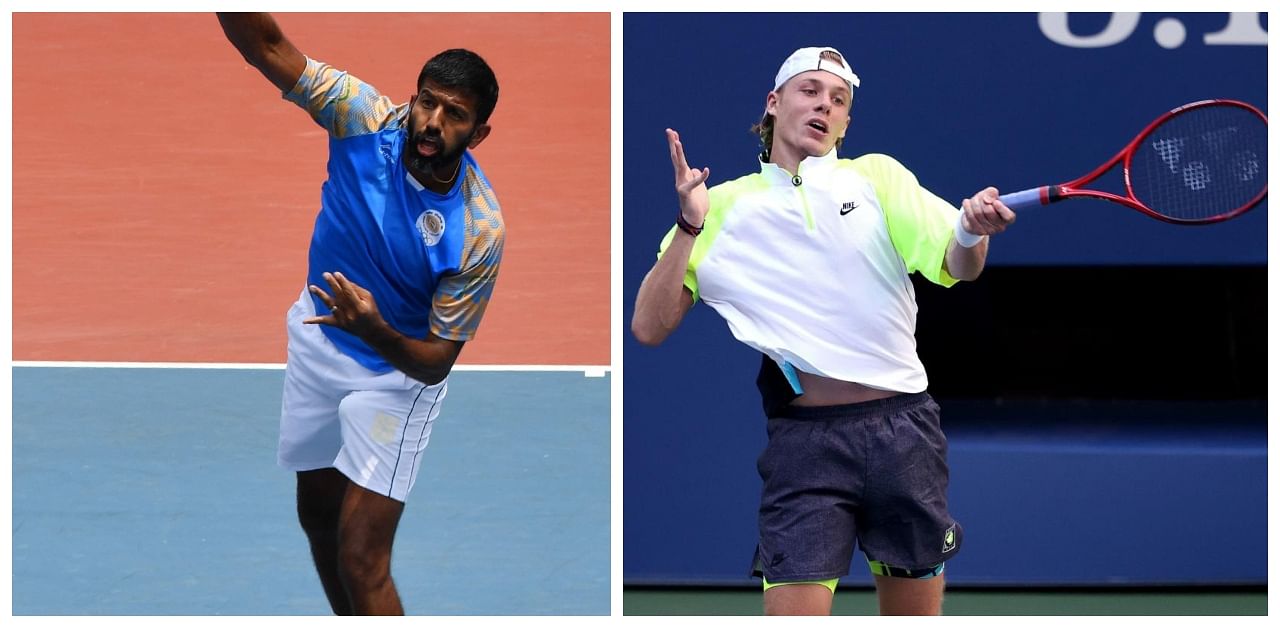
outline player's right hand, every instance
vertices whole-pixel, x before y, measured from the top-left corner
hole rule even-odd
[[[970,198],[962,200],[962,226],[965,230],[974,235],[993,235],[1004,232],[1016,219],[1016,214],[1000,200],[998,190],[993,187],[987,187]]]
[[[709,196],[705,183],[709,175],[709,167],[698,170],[689,167],[677,132],[668,128],[666,132],[675,176],[675,186],[684,220],[695,227],[702,227],[709,209]]]

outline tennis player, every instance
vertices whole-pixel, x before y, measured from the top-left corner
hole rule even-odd
[[[328,179],[324,182],[309,253],[308,285],[286,316],[289,337],[278,454],[280,465],[297,473],[297,508],[321,582],[335,614],[404,614],[390,571],[391,549],[405,501],[413,486],[432,427],[446,393],[448,375],[465,342],[474,335],[491,296],[503,250],[504,223],[491,186],[470,151],[490,134],[489,118],[498,98],[498,85],[491,69],[476,53],[458,49],[444,51],[425,62],[408,102],[398,105],[356,77],[299,53],[268,14],[219,14],[222,29],[243,57],[329,133]]]
[[[725,319],[735,337],[763,354],[758,385],[768,417],[768,443],[757,464],[763,483],[758,542],[752,573],[763,578],[765,614],[829,614],[837,579],[847,574],[856,544],[860,546],[874,575],[881,614],[940,614],[946,561],[958,553],[964,532],[947,509],[946,441],[939,425],[939,407],[926,391],[928,379],[915,350],[916,303],[909,273],[916,272],[943,286],[977,278],[984,267],[989,235],[1002,232],[1016,219],[992,187],[980,191],[958,209],[921,187],[911,172],[887,155],[869,154],[850,160],[836,156],[850,122],[849,111],[860,81],[836,49],[815,47],[796,50],[780,67],[757,130],[763,145],[758,172],[706,189],[709,169],[690,169],[678,133],[666,130],[681,210],[637,296],[631,330],[642,344],[657,345],[673,332],[696,301],[703,300]]]

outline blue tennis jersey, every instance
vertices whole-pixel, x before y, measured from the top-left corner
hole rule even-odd
[[[390,326],[408,337],[423,339],[429,334],[463,342],[473,337],[491,297],[502,255],[505,228],[493,190],[470,151],[465,151],[455,185],[443,196],[427,189],[411,176],[401,161],[407,135],[408,103],[398,105],[355,77],[309,58],[304,73],[284,98],[305,109],[329,134],[328,179],[324,182],[309,253],[308,282],[331,292],[321,274],[337,271],[371,292],[382,316]],[[387,372],[395,368],[358,337],[334,326],[322,325],[322,330],[338,349],[372,371]],[[312,294],[318,316],[330,313],[325,304]]]

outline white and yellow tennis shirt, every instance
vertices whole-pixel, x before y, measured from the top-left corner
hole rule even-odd
[[[803,159],[796,177],[773,164],[761,163],[762,171],[711,187],[709,213],[691,255],[683,284],[699,299],[713,307],[727,322],[735,338],[774,359],[786,373],[789,368],[886,390],[917,393],[927,388],[927,376],[916,353],[915,332],[917,307],[909,273],[918,271],[933,282],[949,287],[957,281],[942,268],[959,210],[920,186],[913,174],[891,157],[874,153],[850,160],[837,158],[834,148],[828,155]],[[674,226],[661,244],[659,258],[666,251],[675,234]]]

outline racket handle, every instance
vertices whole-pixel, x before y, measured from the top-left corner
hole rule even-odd
[[[1042,186],[1008,194],[1002,195],[998,199],[1015,212],[1048,204],[1051,200],[1051,193],[1048,186]]]

